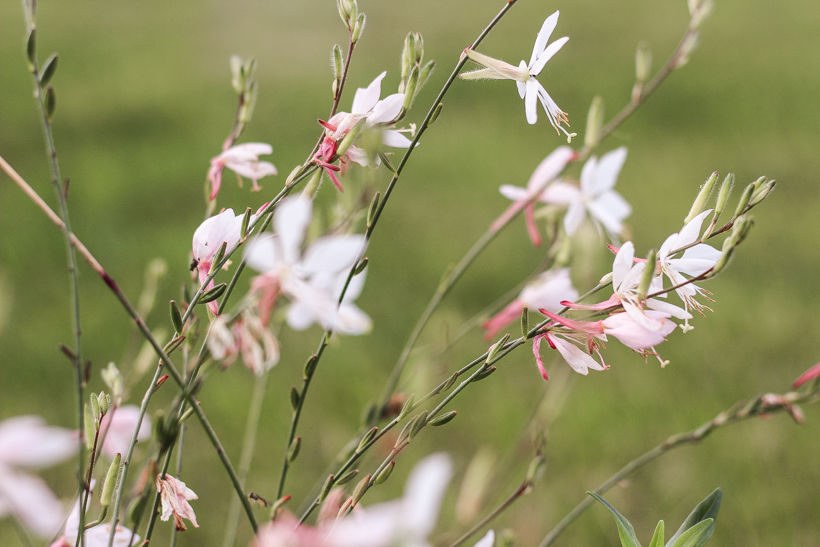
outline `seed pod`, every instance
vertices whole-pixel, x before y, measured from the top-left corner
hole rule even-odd
[[[395,467],[395,460],[391,460],[391,461],[376,477],[373,484],[381,484],[387,480],[392,473],[392,472]]]

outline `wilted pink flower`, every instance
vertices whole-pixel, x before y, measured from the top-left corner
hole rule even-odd
[[[259,191],[257,180],[265,176],[278,174],[273,163],[258,160],[259,155],[267,155],[272,153],[272,147],[265,143],[246,143],[229,148],[211,160],[211,166],[208,172],[208,179],[211,184],[211,193],[209,199],[212,200],[216,197],[221,185],[222,170],[227,167],[239,175],[251,179],[253,184],[253,191]]]
[[[562,301],[575,300],[578,296],[578,292],[572,284],[569,267],[546,271],[532,280],[526,285],[517,298],[500,312],[486,322],[481,326],[486,330],[485,339],[489,341],[499,332],[521,316],[524,307],[534,310],[542,308],[555,312],[562,308]]]
[[[64,428],[47,426],[42,418],[35,416],[20,416],[0,422],[0,517],[12,514],[38,537],[51,538],[59,528],[63,518],[63,506],[54,494],[42,480],[36,477],[20,472],[19,468],[38,468],[50,466],[63,461],[76,454],[78,437],[76,433]]]
[[[536,78],[550,59],[562,48],[569,38],[563,37],[547,45],[548,40],[557,24],[559,13],[558,10],[545,20],[535,42],[529,65],[522,60],[518,67],[474,51],[468,48],[463,52],[469,59],[485,68],[470,72],[463,73],[459,76],[464,79],[508,79],[515,80],[518,87],[520,97],[525,100],[526,117],[529,124],[535,124],[537,120],[537,99],[541,102],[552,126],[558,131],[563,131],[569,141],[574,134],[569,133],[559,124],[568,122],[567,115],[559,108]]]
[[[117,453],[126,454],[130,446],[130,443],[139,419],[139,407],[132,405],[124,405],[110,410],[102,419],[100,429],[103,440],[102,451],[108,458],[113,460]],[[151,422],[143,417],[139,427],[137,441],[142,441],[151,437]]]
[[[173,515],[176,529],[184,532],[187,528],[183,520],[184,517],[190,520],[194,527],[198,527],[195,514],[188,501],[198,499],[197,495],[181,481],[168,474],[163,478],[161,474],[157,476],[156,484],[157,488],[161,495],[161,501],[162,509],[161,520],[166,521]]]
[[[236,216],[231,208],[206,220],[196,229],[193,238],[193,255],[200,283],[204,282],[208,275],[212,266],[213,258],[224,242],[226,245],[226,249],[230,249],[239,242],[242,236],[241,231],[244,218],[244,214]],[[217,314],[219,305],[215,300],[207,304],[212,313]],[[205,289],[210,290],[215,285],[212,279]]]
[[[260,376],[278,363],[280,355],[278,342],[272,331],[264,325],[258,315],[246,309],[230,326],[227,320],[222,316],[216,318],[211,325],[206,342],[214,359],[222,361],[221,366],[226,367],[233,363],[240,353],[244,363],[255,375]]]
[[[491,230],[497,230],[524,207],[527,226],[531,239],[535,245],[540,245],[541,239],[535,222],[534,215],[535,200],[542,200],[546,187],[559,176],[569,162],[578,157],[577,153],[567,146],[562,146],[553,151],[540,163],[531,176],[525,188],[509,185],[503,185],[498,189],[502,195],[514,201],[502,215],[492,223]]]

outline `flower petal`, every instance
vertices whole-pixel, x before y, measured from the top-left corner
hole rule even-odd
[[[537,36],[533,49],[530,61],[527,66],[532,67],[536,63],[539,57],[544,51],[548,41],[557,24],[559,16],[559,11],[557,11],[546,18]]]
[[[356,114],[366,114],[372,110],[378,102],[381,90],[381,81],[387,75],[385,70],[371,82],[367,88],[358,88],[355,94],[351,109],[351,113]]]
[[[569,39],[568,37],[563,37],[551,43],[538,58],[535,63],[535,64],[530,67],[530,74],[534,76],[540,74],[547,62],[566,44]]]
[[[537,111],[536,107],[537,103],[539,83],[531,78],[526,83],[525,110],[527,122],[532,125],[537,122]]]
[[[398,116],[401,111],[405,97],[404,93],[397,93],[391,95],[375,104],[371,114],[367,118],[367,124],[371,125],[379,123],[390,123]]]

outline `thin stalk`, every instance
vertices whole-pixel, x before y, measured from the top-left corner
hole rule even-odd
[[[496,518],[514,503],[518,499],[527,493],[532,487],[532,482],[527,480],[522,483],[514,492],[497,507],[483,519],[480,521],[453,543],[449,547],[457,547],[471,537],[485,526]]]
[[[175,467],[175,477],[180,477],[182,470],[183,454],[183,450],[186,428],[186,424],[182,423],[180,426],[177,454],[177,459]],[[177,539],[178,530],[175,526],[171,531],[170,547],[175,547]],[[232,498],[232,503],[235,503],[235,498]],[[237,513],[238,511],[238,504],[237,506]]]
[[[767,414],[783,411],[789,412],[796,421],[800,418],[793,406],[800,402],[810,403],[820,399],[820,390],[816,389],[804,393],[791,391],[781,395],[769,394],[761,395],[748,402],[740,401],[734,405],[698,427],[689,431],[670,436],[664,442],[630,462],[596,488],[593,492],[601,495],[635,471],[670,451],[681,446],[697,443],[712,432],[723,427]],[[538,547],[549,547],[563,531],[588,507],[594,502],[593,498],[587,496],[550,531]]]
[[[149,544],[155,525],[161,499],[161,493],[159,487],[158,487],[156,492],[145,533],[144,540],[144,544]],[[175,441],[168,446],[159,476],[164,480],[171,460],[172,454],[174,447]],[[180,413],[182,409],[180,406]]]
[[[238,471],[240,480],[244,483],[251,466],[260,417],[268,379],[267,371],[257,379],[249,410]],[[223,543],[223,547],[232,547],[235,542],[240,513],[240,505],[237,499],[233,497],[229,510]]]

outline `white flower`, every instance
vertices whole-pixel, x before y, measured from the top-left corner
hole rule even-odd
[[[112,409],[102,419],[100,427],[101,435],[104,439],[101,450],[108,458],[113,460],[117,453],[126,454],[139,419],[139,407],[132,405],[126,405]],[[137,441],[142,441],[151,437],[151,423],[143,416],[137,436]]]
[[[352,278],[337,312],[338,316],[333,331],[342,334],[359,335],[369,332],[372,327],[372,320],[352,302],[361,294],[366,277],[366,270]],[[310,278],[309,284],[322,294],[331,294],[334,303],[338,301],[349,273],[344,270],[335,274],[328,272],[318,272]],[[318,309],[303,300],[293,302],[287,313],[287,323],[295,330],[304,330],[314,323],[322,324],[322,318],[316,313]]]
[[[231,208],[221,213],[205,220],[194,232],[192,246],[195,265],[198,271],[198,275],[201,285],[207,277],[211,269],[213,258],[224,242],[228,251],[238,243],[242,236],[241,231],[244,218],[244,214],[236,216]],[[209,308],[215,315],[218,311],[218,302],[213,301],[208,303]],[[213,279],[207,284],[206,291],[214,287]],[[251,221],[256,217],[252,216]]]
[[[517,67],[469,49],[464,50],[464,54],[473,61],[486,68],[459,75],[464,79],[510,79],[516,81],[520,97],[525,100],[525,110],[528,123],[535,124],[537,120],[536,100],[540,100],[553,127],[565,133],[570,141],[573,135],[567,132],[560,124],[563,122],[568,124],[567,115],[559,108],[536,78],[550,59],[562,48],[569,38],[563,37],[547,45],[549,38],[556,26],[559,15],[557,10],[545,20],[537,36],[529,64],[522,60]]]
[[[220,188],[223,168],[228,167],[239,175],[251,179],[253,184],[253,191],[261,190],[256,181],[265,176],[277,174],[277,170],[271,162],[259,161],[259,155],[268,155],[272,153],[271,145],[264,143],[246,143],[229,148],[211,160],[211,166],[208,173],[208,179],[211,184],[211,193],[209,199],[214,200]]]
[[[598,224],[603,225],[613,242],[621,234],[623,227],[622,221],[631,213],[631,206],[613,189],[626,158],[627,152],[626,147],[620,147],[602,156],[599,160],[593,155],[585,164],[581,172],[580,188],[564,182],[558,182],[548,186],[541,196],[541,201],[569,206],[564,219],[564,227],[568,235],[573,235],[587,214]]]
[[[17,468],[37,468],[50,466],[63,461],[76,454],[78,437],[74,432],[63,428],[46,426],[44,420],[37,416],[20,416],[0,422],[0,517],[11,514],[39,537],[50,538],[59,528],[63,518],[63,506],[54,494],[41,479],[18,471]]]
[[[300,197],[283,203],[278,206],[274,216],[274,235],[260,237],[251,242],[245,256],[248,265],[264,274],[254,279],[252,287],[260,292],[259,315],[266,321],[278,296],[285,293],[297,308],[288,314],[288,323],[295,329],[303,329],[313,322],[318,322],[323,328],[346,333],[360,333],[356,325],[362,323],[362,313],[349,302],[360,292],[363,279],[355,282],[350,289],[352,295],[346,299],[349,306],[338,306],[338,276],[346,272],[353,265],[364,242],[364,236],[351,234],[317,238],[302,254],[301,247],[307,228],[310,223],[312,206],[309,200]]]
[[[156,486],[161,495],[161,502],[162,508],[161,521],[167,521],[173,515],[175,523],[176,529],[184,532],[187,528],[183,521],[183,517],[189,519],[194,527],[198,527],[195,514],[188,500],[195,500],[199,497],[183,482],[166,473],[164,480],[161,474],[157,475]]]
[[[401,499],[370,506],[354,512],[346,518],[337,522],[325,542],[328,547],[423,547],[429,545],[427,538],[435,527],[444,492],[452,476],[452,464],[448,456],[442,453],[436,453],[421,460],[411,472],[406,484],[404,495]]]

